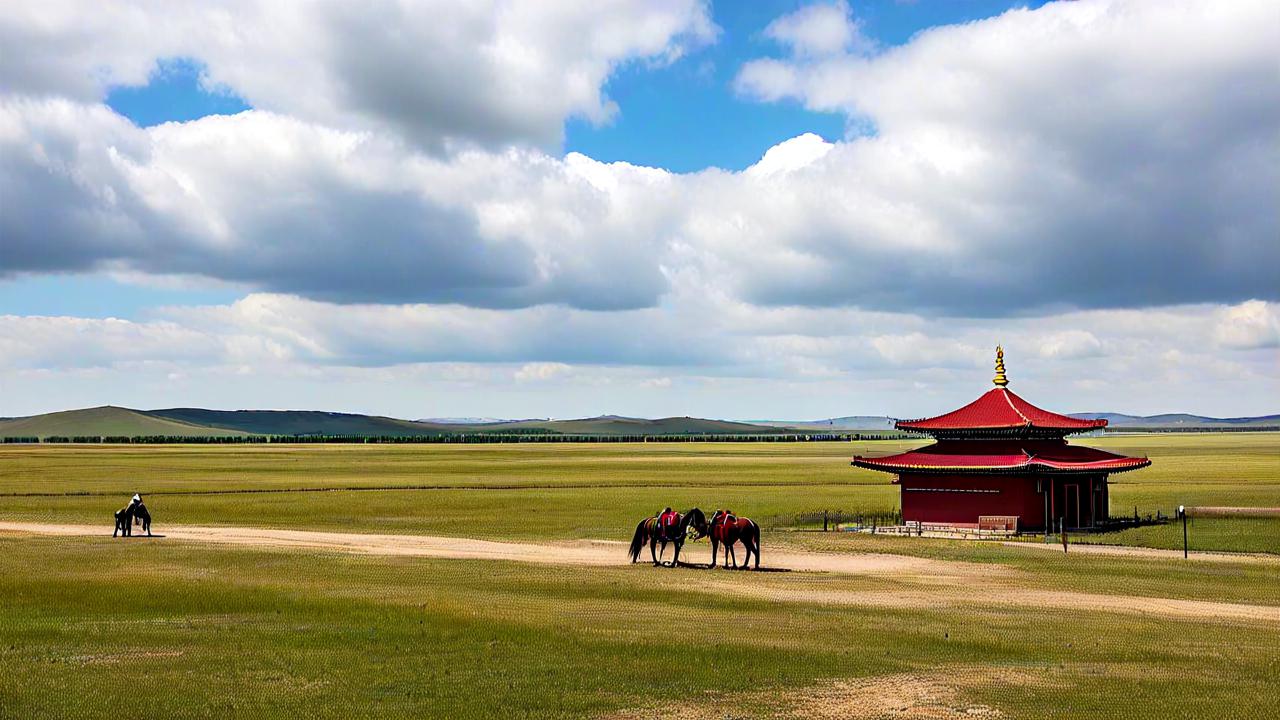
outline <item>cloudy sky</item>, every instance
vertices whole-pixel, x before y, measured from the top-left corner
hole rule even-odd
[[[607,414],[809,419],[852,414],[924,415],[948,409],[988,389],[993,347],[1004,343],[1013,390],[1053,410],[1244,415],[1280,412],[1280,10],[1273,0],[1084,0],[1080,2],[795,2],[410,0],[225,2],[0,0],[0,417],[95,405],[326,409],[406,416],[568,417]]]

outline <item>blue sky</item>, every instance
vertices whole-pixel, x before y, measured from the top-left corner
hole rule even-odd
[[[714,17],[721,30],[716,42],[667,67],[655,68],[637,62],[625,68],[606,84],[607,92],[624,110],[613,123],[598,127],[577,118],[567,122],[565,149],[608,161],[618,160],[688,172],[713,167],[739,171],[757,161],[765,150],[782,140],[808,132],[834,141],[846,136],[846,120],[841,114],[809,112],[795,102],[764,104],[743,98],[733,91],[733,80],[743,64],[753,58],[781,54],[777,43],[762,34],[771,21],[807,4],[796,0],[753,2],[715,2]],[[865,34],[884,46],[900,45],[927,28],[990,17],[1013,7],[1033,7],[1044,3],[975,0],[955,0],[944,2],[907,2],[883,0],[853,5]]]
[[[1268,2],[1085,0],[1078,2],[644,2],[505,7],[461,0],[443,8],[377,0],[359,6],[248,4],[233,18],[205,5],[122,3],[73,15],[35,10],[0,18],[13,49],[0,63],[0,370],[0,416],[87,405],[323,408],[410,416],[577,416],[603,414],[816,418],[852,414],[927,415],[968,399],[986,382],[992,345],[1004,342],[1016,384],[1034,400],[1063,411],[1192,412],[1226,415],[1273,413],[1280,390],[1280,286],[1275,283],[1280,106],[1272,56],[1280,25]]]

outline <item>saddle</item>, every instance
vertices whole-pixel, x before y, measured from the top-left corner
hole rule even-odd
[[[657,518],[657,524],[659,536],[664,539],[673,539],[677,527],[678,527],[680,515],[674,511],[670,513],[661,515]]]

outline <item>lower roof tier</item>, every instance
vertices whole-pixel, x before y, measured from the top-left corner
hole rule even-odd
[[[1143,468],[1151,464],[1149,459],[1125,456],[1087,447],[1070,445],[1061,440],[1038,440],[1016,441],[982,440],[977,441],[943,440],[931,445],[907,452],[881,457],[854,456],[853,466],[887,472],[934,472],[983,474],[1012,472],[1057,473],[1113,473]]]

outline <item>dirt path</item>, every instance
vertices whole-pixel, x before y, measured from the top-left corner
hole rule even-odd
[[[541,543],[507,542],[440,536],[375,534],[217,526],[166,526],[162,534],[165,539],[258,547],[296,548],[380,555],[415,556],[462,559],[506,560],[546,564],[604,566],[627,564],[626,543],[598,540]],[[838,554],[769,552],[767,567],[799,571],[818,571],[858,574],[881,574],[943,580],[948,578],[987,577],[1002,570],[996,566],[937,560],[890,554]],[[107,535],[103,526],[0,521],[0,532],[74,536]],[[699,562],[708,556],[707,544],[686,545],[686,553],[692,550]],[[641,557],[648,558],[647,547]]]
[[[767,553],[768,567],[790,570],[880,576],[910,582],[902,588],[870,591],[749,583],[744,580],[752,575],[721,573],[699,585],[699,590],[753,596],[763,600],[851,606],[903,607],[970,606],[1102,611],[1199,620],[1246,621],[1280,625],[1280,606],[1255,605],[1212,601],[1040,590],[1016,586],[1016,571],[1003,566],[885,554],[835,554],[794,552]],[[517,561],[544,564],[590,566],[617,566],[627,564],[625,543],[598,540],[552,543],[503,542],[454,537],[347,533],[239,527],[195,526],[164,526],[163,539],[262,548],[289,548],[376,555]],[[0,533],[36,534],[66,536],[105,536],[102,526],[0,521]],[[705,544],[694,547],[694,557],[700,561],[707,555]],[[998,591],[990,591],[993,582],[1001,584]],[[1089,545],[1089,550],[1112,549]]]
[[[1183,560],[1183,551],[1176,550],[1129,546],[1109,545],[1071,544],[1068,553],[1083,553],[1083,554]],[[1280,567],[1280,556],[1259,554],[1193,551],[1188,555],[1191,561],[1270,564]],[[1046,543],[1008,541],[1000,544],[1010,547],[1063,553],[1062,546],[1057,543]]]
[[[853,591],[833,589],[750,586],[713,580],[700,585],[698,589],[777,602],[796,602],[834,606],[902,608],[954,608],[980,606],[994,608],[1106,612],[1176,619],[1256,622],[1280,626],[1280,606],[1273,606],[1186,599],[1089,593],[1055,590],[1051,591],[1006,585],[984,592],[960,585],[936,588]]]

